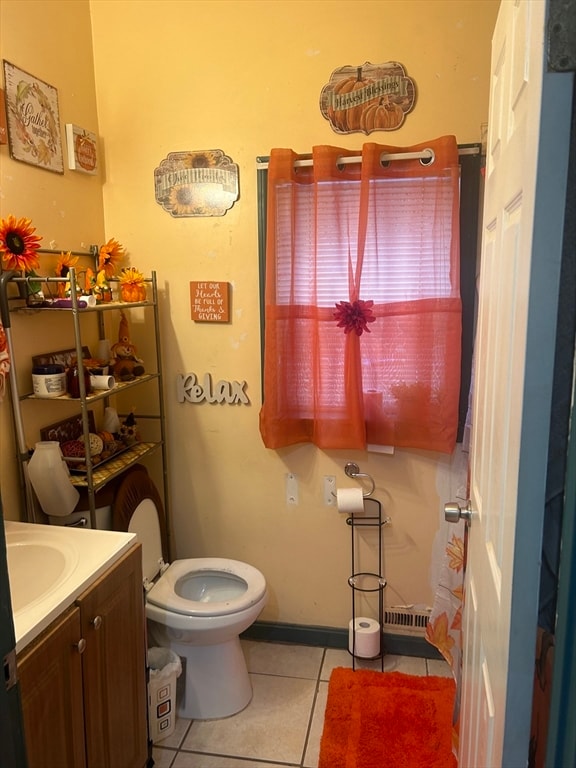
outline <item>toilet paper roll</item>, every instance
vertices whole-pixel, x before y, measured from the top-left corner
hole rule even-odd
[[[339,512],[345,513],[350,515],[361,514],[364,512],[364,499],[362,489],[356,487],[354,488],[345,488],[337,489],[337,507]]]
[[[349,649],[350,653],[358,657],[365,658],[373,658],[380,655],[380,623],[374,620],[366,617],[357,617],[356,619],[349,622]]]
[[[90,382],[93,389],[106,390],[114,388],[116,383],[114,376],[100,375],[90,375]]]

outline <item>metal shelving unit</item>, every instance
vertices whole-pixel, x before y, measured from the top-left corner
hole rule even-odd
[[[155,420],[159,427],[159,441],[137,442],[101,463],[93,463],[90,451],[86,451],[85,470],[82,474],[71,474],[70,479],[73,485],[86,491],[90,516],[90,525],[96,528],[96,493],[136,462],[158,451],[162,454],[163,493],[166,519],[169,520],[167,456],[162,368],[156,272],[144,279],[148,289],[148,300],[137,302],[112,301],[83,307],[82,297],[78,294],[75,270],[72,266],[66,278],[41,276],[23,277],[20,273],[7,271],[0,273],[0,311],[11,359],[10,382],[15,430],[20,470],[20,482],[25,505],[25,515],[28,522],[36,522],[36,498],[27,473],[27,464],[31,455],[25,435],[22,407],[23,401],[36,401],[45,406],[49,404],[52,415],[60,403],[77,403],[81,416],[83,437],[87,445],[90,431],[90,405],[103,400],[104,408],[119,395],[134,387],[138,387],[150,382],[156,382],[157,407],[152,414],[138,414],[138,420]],[[27,303],[26,296],[30,291],[30,283],[50,286],[63,282],[70,283],[70,306],[62,307],[35,303],[32,309],[39,312],[62,313],[69,315],[72,322],[79,375],[80,398],[75,399],[67,395],[48,399],[37,397],[31,392],[19,393],[16,354],[11,329],[11,314],[31,309]],[[150,308],[153,314],[153,328],[155,348],[154,370],[127,382],[118,382],[113,389],[87,393],[84,378],[82,324],[80,318],[91,315],[97,323],[98,338],[105,339],[104,314],[114,310],[127,312],[137,308]],[[73,255],[93,256],[95,252],[91,251]]]

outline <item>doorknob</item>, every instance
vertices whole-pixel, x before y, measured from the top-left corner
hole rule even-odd
[[[467,522],[471,522],[472,518],[472,512],[470,500],[468,500],[465,507],[460,506],[459,502],[449,502],[444,505],[444,513],[446,522],[453,523],[457,523],[461,518]]]

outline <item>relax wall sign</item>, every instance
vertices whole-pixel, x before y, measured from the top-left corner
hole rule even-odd
[[[201,383],[193,372],[177,376],[177,398],[178,402],[202,403],[249,404],[249,399],[245,392],[246,381],[231,381],[221,380],[213,384],[211,375],[206,372]]]

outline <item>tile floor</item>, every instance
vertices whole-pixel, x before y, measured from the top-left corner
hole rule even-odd
[[[154,768],[278,768],[284,766],[292,768],[317,768],[329,678],[332,670],[337,666],[352,667],[352,659],[346,650],[242,640],[242,644],[253,686],[253,700],[242,712],[224,719],[205,721],[177,720],[174,733],[153,747]],[[419,675],[451,675],[446,662],[421,658],[386,655],[383,671],[395,671]],[[380,662],[356,662],[356,668],[372,668],[380,670]]]

